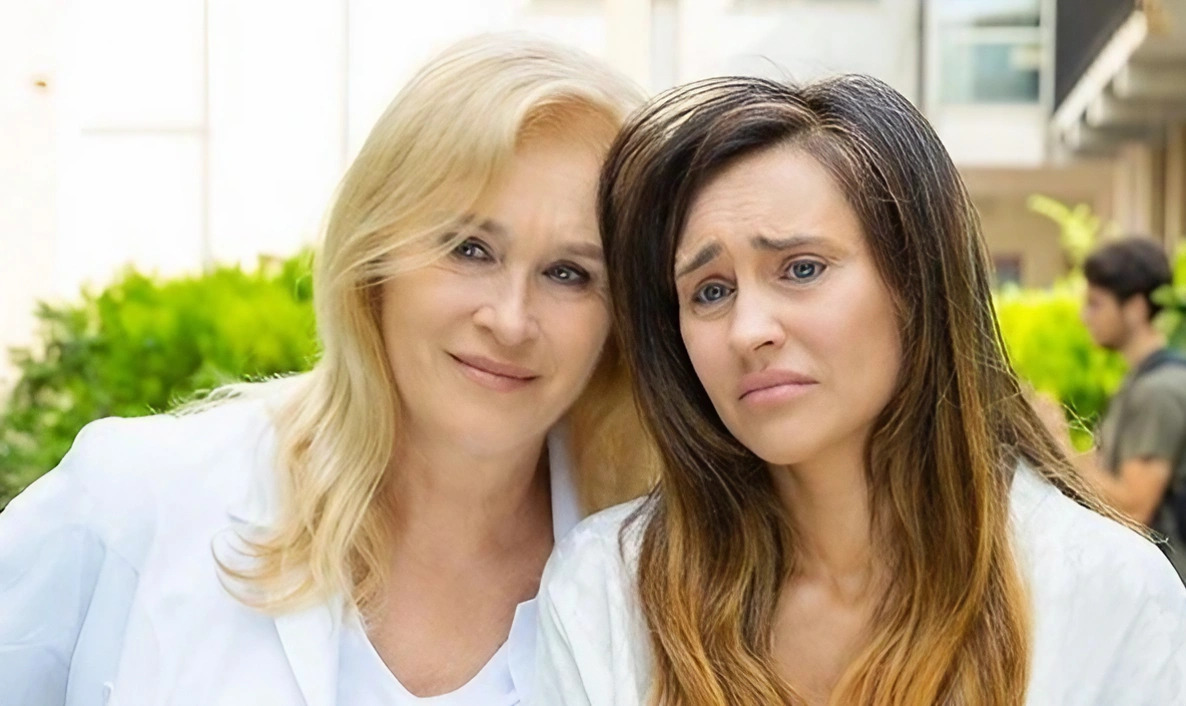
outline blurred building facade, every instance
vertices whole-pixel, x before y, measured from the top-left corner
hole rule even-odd
[[[336,181],[385,105],[419,63],[452,40],[481,30],[518,29],[541,33],[606,58],[652,91],[705,76],[736,72],[804,80],[849,70],[874,74],[900,90],[926,111],[962,171],[981,213],[1000,280],[1047,285],[1066,270],[1057,225],[1026,207],[1033,193],[1087,206],[1125,232],[1149,232],[1170,245],[1186,235],[1186,0],[454,0],[312,0],[296,3],[273,0],[41,0],[35,4],[10,0],[0,5],[0,195],[0,350],[30,340],[33,300],[70,296],[83,283],[103,283],[126,263],[167,274],[195,270],[216,261],[251,261],[261,253],[286,255],[313,239]]]

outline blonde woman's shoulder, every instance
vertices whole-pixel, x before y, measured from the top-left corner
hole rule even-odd
[[[90,534],[131,558],[141,556],[159,527],[190,528],[197,533],[227,517],[228,507],[236,496],[246,495],[258,472],[272,458],[272,419],[267,401],[248,396],[212,404],[192,413],[101,419],[84,426],[61,462],[10,502],[3,514],[9,527],[21,518],[26,531],[66,532],[70,528]]]

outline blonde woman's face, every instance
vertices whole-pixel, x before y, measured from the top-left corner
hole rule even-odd
[[[404,426],[409,434],[448,444],[478,456],[492,456],[535,444],[578,398],[598,362],[610,328],[605,269],[596,221],[595,197],[602,152],[576,139],[539,135],[520,146],[509,171],[469,221],[465,240],[440,261],[388,281],[382,291],[382,326],[390,366],[401,400]]]
[[[737,439],[768,463],[781,466],[809,463],[861,447],[875,419],[891,398],[900,365],[900,344],[892,297],[880,276],[858,218],[825,167],[807,153],[780,146],[740,160],[707,185],[693,204],[675,259],[682,336],[691,361],[720,418]]]

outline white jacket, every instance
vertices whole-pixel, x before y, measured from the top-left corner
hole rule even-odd
[[[1020,564],[1030,586],[1034,627],[1028,706],[1186,706],[1186,589],[1161,551],[1135,533],[1078,505],[1025,467],[1015,476],[1011,493],[1011,518]],[[641,522],[629,526],[623,546],[618,539],[624,520],[640,505],[637,501],[604,511],[581,523],[555,550],[546,569],[540,591],[537,684],[530,703],[542,706],[643,706],[651,681],[650,640],[634,589]]]
[[[267,526],[275,512],[273,460],[274,432],[267,403],[260,399],[235,400],[194,415],[102,420],[86,426],[61,464],[16,498],[0,516],[0,702],[6,706],[129,706],[136,705],[253,706],[298,704],[334,706],[344,602],[337,600],[275,618],[244,606],[223,589],[214,557],[236,533]],[[534,601],[519,605],[507,646],[512,679],[521,696],[530,687],[536,626]],[[564,447],[555,435],[549,437],[555,530],[560,536],[580,519]]]

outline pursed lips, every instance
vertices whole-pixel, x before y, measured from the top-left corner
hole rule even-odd
[[[793,396],[806,390],[817,383],[815,379],[794,371],[779,369],[768,369],[743,376],[740,382],[738,400],[745,400],[771,397],[777,392],[779,397]]]

